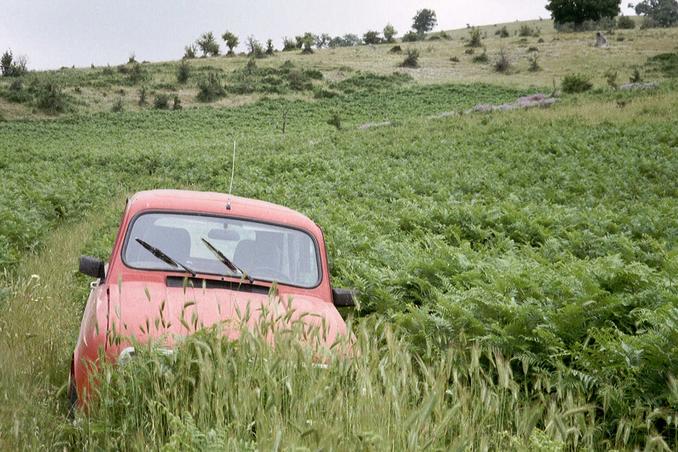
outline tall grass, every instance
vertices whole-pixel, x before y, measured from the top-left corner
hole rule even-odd
[[[511,361],[496,350],[482,348],[467,342],[455,344],[442,351],[430,346],[420,354],[410,351],[410,344],[383,322],[363,323],[355,329],[353,339],[340,343],[322,367],[314,363],[314,348],[307,346],[308,328],[279,329],[268,319],[253,332],[244,329],[237,343],[224,339],[219,328],[204,330],[182,342],[172,355],[166,355],[151,345],[137,347],[137,354],[123,366],[104,366],[98,379],[102,381],[86,415],[81,415],[72,426],[64,426],[63,435],[75,449],[139,449],[148,444],[172,450],[236,449],[265,450],[298,447],[349,450],[377,449],[398,450],[432,450],[485,449],[512,450],[594,447],[600,438],[595,407],[588,403],[584,389],[568,387],[555,375],[537,373],[528,381],[514,378]],[[521,360],[521,373],[531,374],[529,360]],[[270,347],[264,337],[273,338],[276,347]],[[609,446],[625,446],[622,438]]]

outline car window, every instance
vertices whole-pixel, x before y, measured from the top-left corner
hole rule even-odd
[[[159,249],[174,260],[187,266],[198,273],[238,275],[228,270],[208,248],[202,240],[206,239],[229,259],[255,279],[270,281],[308,288],[317,286],[320,278],[319,261],[316,243],[309,234],[293,228],[237,219],[193,214],[149,213],[136,217],[128,232],[122,258],[127,266],[139,269],[158,270],[177,270],[155,256],[137,242],[138,238]]]

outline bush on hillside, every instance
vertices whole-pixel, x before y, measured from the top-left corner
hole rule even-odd
[[[419,37],[417,33],[413,31],[408,31],[408,32],[404,34],[402,38],[402,42],[415,42],[419,40]]]
[[[169,109],[169,103],[170,99],[169,95],[162,93],[157,95],[156,95],[153,102],[153,108],[161,110],[165,110]]]
[[[501,73],[508,73],[511,67],[510,59],[507,51],[502,48],[499,53],[497,59],[494,64],[494,71]]]
[[[211,102],[225,96],[226,92],[222,84],[221,78],[219,74],[215,72],[209,72],[206,76],[199,80],[198,85],[198,92],[197,99],[202,102]]]
[[[401,67],[412,68],[418,68],[419,66],[418,60],[420,55],[417,49],[411,48],[407,50],[407,54],[404,60],[400,65]]]
[[[508,38],[510,35],[506,26],[503,26],[503,27],[495,32],[495,35],[499,36],[501,38]]]
[[[363,43],[367,45],[370,45],[379,44],[382,42],[382,38],[379,36],[381,32],[375,31],[367,31],[363,36]]]
[[[588,77],[581,74],[570,74],[563,78],[561,86],[564,93],[581,93],[590,90],[593,86]]]
[[[630,17],[626,16],[620,16],[617,20],[617,27],[620,29],[633,29],[637,26],[636,25],[635,21]]]
[[[295,40],[285,37],[283,39],[283,47],[282,51],[285,52],[292,51],[297,49]]]
[[[185,47],[184,52],[183,59],[192,59],[196,58],[196,54],[197,50],[196,46],[194,44],[190,44],[186,46]]]
[[[177,68],[176,75],[177,81],[182,84],[187,82],[190,76],[190,72],[191,72],[189,63],[184,60],[180,62]]]
[[[481,31],[478,27],[473,27],[469,29],[469,40],[466,46],[473,48],[477,48],[482,47],[482,38]]]
[[[2,76],[11,77],[19,77],[24,75],[28,72],[27,65],[27,58],[24,56],[14,57],[14,56],[11,50],[6,50],[0,58],[0,68]]]
[[[37,83],[35,90],[35,98],[36,106],[42,111],[49,114],[56,114],[66,112],[69,108],[69,100],[59,83],[51,79],[46,79]]]

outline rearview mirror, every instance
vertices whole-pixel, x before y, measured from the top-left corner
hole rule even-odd
[[[89,256],[81,256],[79,260],[79,272],[92,277],[101,279],[105,279],[105,266],[104,262],[97,258]]]
[[[333,304],[338,307],[355,307],[355,297],[358,293],[354,290],[350,289],[332,288]]]

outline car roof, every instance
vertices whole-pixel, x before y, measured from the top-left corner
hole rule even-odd
[[[158,210],[210,214],[221,216],[229,216],[270,223],[285,225],[319,233],[319,228],[314,222],[304,215],[294,210],[273,203],[214,192],[201,192],[197,191],[160,189],[138,192],[128,199],[128,211],[130,215],[134,216],[141,212]],[[230,202],[230,209],[226,208]]]

